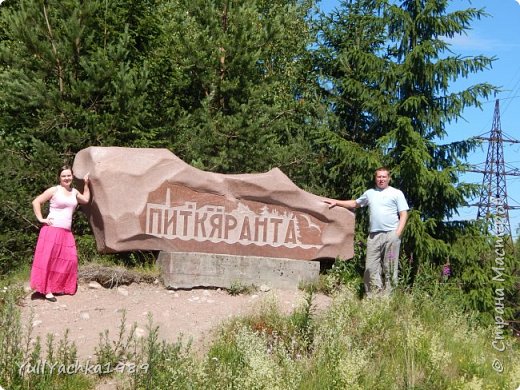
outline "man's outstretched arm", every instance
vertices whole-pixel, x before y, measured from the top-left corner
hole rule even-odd
[[[354,209],[360,207],[360,205],[355,201],[357,200],[340,200],[328,199],[324,199],[325,203],[329,204],[329,208],[334,208],[332,207],[338,206],[349,209]]]

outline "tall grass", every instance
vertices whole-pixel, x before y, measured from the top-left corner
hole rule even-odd
[[[55,341],[52,335],[48,335],[44,347],[39,337],[32,339],[32,316],[26,324],[22,325],[20,319],[20,311],[16,303],[24,291],[20,288],[7,286],[2,288],[0,299],[0,386],[6,389],[55,389],[59,390],[72,389],[78,390],[92,388],[95,381],[79,372],[73,375],[63,375],[59,373],[77,362],[75,344],[68,339],[68,331],[61,340]]]
[[[497,373],[492,367],[493,357],[497,354],[492,348],[492,329],[473,326],[474,322],[456,306],[422,293],[413,294],[397,292],[390,299],[360,300],[352,299],[352,293],[343,293],[336,297],[334,304],[322,320],[316,339],[317,346],[312,368],[305,373],[304,388],[336,388],[363,389],[374,388],[397,389],[457,389],[474,388],[515,389],[520,383],[520,373],[518,343],[511,338],[508,352],[501,356],[508,368],[505,373]]]
[[[356,284],[351,288],[344,286],[334,294],[332,306],[318,313],[313,306],[313,290],[309,291],[299,307],[285,315],[274,298],[267,299],[250,315],[233,319],[222,325],[208,352],[202,357],[191,350],[191,345],[180,339],[173,344],[158,340],[158,329],[149,317],[148,335],[137,339],[134,326],[127,327],[124,314],[119,332],[113,341],[108,333],[101,335],[96,354],[98,363],[127,366],[132,365],[147,368],[110,373],[119,383],[118,388],[127,389],[298,389],[516,389],[520,383],[520,355],[518,339],[507,335],[505,352],[498,352],[492,348],[494,329],[479,324],[470,313],[463,312],[455,299],[445,299],[454,296],[447,286],[439,285],[433,294],[424,291],[406,292],[397,290],[390,298],[359,300]],[[67,364],[76,359],[74,344],[66,338],[56,342],[49,336],[45,349],[38,340],[32,341],[29,327],[22,328],[14,294],[3,293],[1,302],[0,353],[0,385],[10,389],[85,389],[94,387],[98,376],[46,374],[42,375],[20,370],[20,363],[27,362],[34,364],[43,360]],[[499,373],[492,368],[493,359],[499,357],[505,369]]]

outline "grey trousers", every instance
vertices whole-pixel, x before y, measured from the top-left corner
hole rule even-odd
[[[390,294],[392,288],[396,286],[398,281],[398,272],[399,252],[401,240],[397,236],[394,230],[393,231],[383,232],[370,233],[367,242],[367,248],[364,278],[365,290],[368,297],[381,293],[386,294]]]

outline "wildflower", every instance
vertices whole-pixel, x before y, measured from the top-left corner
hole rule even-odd
[[[451,273],[451,268],[449,263],[447,263],[443,265],[442,272],[442,278],[443,280],[447,280],[450,277]]]

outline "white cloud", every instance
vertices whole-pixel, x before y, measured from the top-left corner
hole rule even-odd
[[[520,5],[520,0],[515,0],[519,5]],[[520,385],[519,388],[520,390]]]
[[[486,51],[492,50],[492,49],[497,47],[498,43],[496,40],[482,38],[474,35],[470,36],[466,35],[459,35],[449,39],[445,39],[452,47],[452,49],[475,50]]]
[[[462,50],[465,51],[472,51],[476,52],[496,54],[497,51],[506,50],[518,50],[520,47],[520,43],[510,41],[506,42],[492,38],[491,39],[482,37],[474,32],[470,32],[470,35],[458,35],[450,39],[445,39],[451,46],[451,50],[456,51]]]

